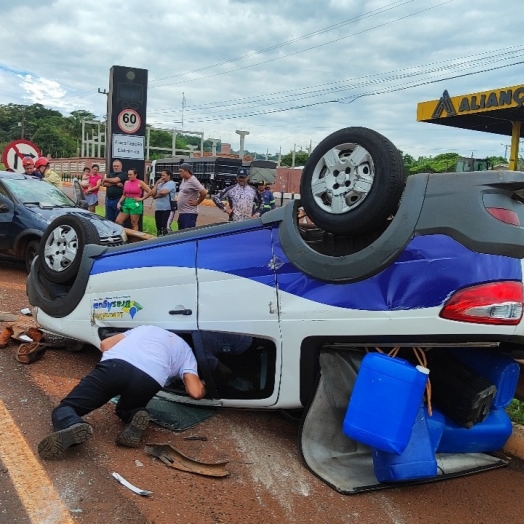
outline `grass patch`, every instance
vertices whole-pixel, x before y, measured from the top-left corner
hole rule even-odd
[[[505,409],[511,419],[514,423],[524,425],[524,403],[518,400],[513,399],[509,405]]]
[[[156,236],[156,225],[154,217],[143,214],[143,232]],[[96,206],[96,214],[103,217],[105,216],[105,208],[101,206]],[[175,220],[171,226],[171,231],[176,231],[178,228],[177,222]]]

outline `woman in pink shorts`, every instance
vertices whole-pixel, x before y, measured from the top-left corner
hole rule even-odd
[[[143,201],[151,195],[151,190],[147,184],[138,178],[137,169],[128,169],[128,179],[124,184],[122,196],[117,204],[117,208],[119,209],[119,213],[116,219],[116,224],[123,224],[125,220],[129,217],[131,222],[132,229],[138,231],[139,216],[143,214]]]

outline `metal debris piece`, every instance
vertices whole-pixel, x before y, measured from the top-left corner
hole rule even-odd
[[[8,312],[0,312],[0,321],[5,322],[15,322],[18,318],[18,316]]]
[[[165,465],[179,470],[198,474],[206,476],[219,477],[229,476],[229,472],[223,468],[229,462],[227,461],[216,463],[207,463],[195,460],[186,456],[169,444],[147,444],[144,449],[146,453],[161,460]]]
[[[113,472],[112,475],[116,480],[129,489],[135,493],[142,496],[148,496],[152,495],[153,491],[143,490],[139,488],[138,488],[129,482],[116,472]]]
[[[23,315],[32,316],[31,310],[28,308],[24,308],[20,311]]]
[[[209,439],[205,436],[192,435],[190,436],[183,437],[184,440],[199,441],[206,441]]]
[[[141,461],[137,460],[134,461],[136,466],[138,467],[142,467],[143,465],[143,463]]]

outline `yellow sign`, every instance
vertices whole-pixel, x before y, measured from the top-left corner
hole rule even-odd
[[[441,98],[437,100],[422,102],[417,105],[417,121],[432,121],[449,117],[468,115],[502,109],[517,108],[524,106],[524,85],[510,87],[464,95],[451,97],[446,89]]]

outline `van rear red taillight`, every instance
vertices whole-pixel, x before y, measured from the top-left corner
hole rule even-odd
[[[523,286],[521,282],[509,281],[504,281],[479,285],[461,290],[452,295],[445,304],[439,316],[446,319],[474,323],[505,325],[517,325],[523,317]]]
[[[520,226],[520,221],[518,216],[516,212],[512,210],[502,208],[492,207],[486,207],[486,210],[494,217],[498,220],[511,225]]]

